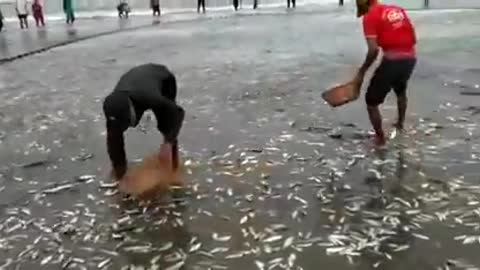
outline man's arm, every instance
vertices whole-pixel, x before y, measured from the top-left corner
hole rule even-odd
[[[159,97],[153,100],[155,105],[152,108],[152,109],[157,119],[157,127],[164,137],[164,143],[168,143],[172,145],[172,165],[175,170],[178,166],[178,136],[182,127],[185,115],[185,112],[182,107],[181,107],[174,102],[166,98],[162,97]]]
[[[107,126],[107,150],[112,164],[114,175],[116,179],[121,179],[125,175],[127,168],[127,163],[126,154],[124,148],[124,140],[123,133],[120,129],[112,128]]]
[[[367,37],[366,40],[367,41],[368,51],[365,59],[360,69],[359,68],[359,73],[362,77],[363,78],[365,74],[376,59],[379,53],[379,50],[376,38],[373,38]]]
[[[367,54],[363,63],[358,72],[356,80],[361,84],[366,73],[370,67],[376,59],[378,55],[379,50],[377,41],[378,31],[378,14],[374,13],[367,13],[363,18],[363,31],[366,38],[367,45],[368,49]]]

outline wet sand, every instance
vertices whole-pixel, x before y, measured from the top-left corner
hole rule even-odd
[[[479,12],[431,13],[421,12],[411,14],[419,28],[419,63],[409,87],[410,101],[406,133],[393,139],[384,150],[373,149],[368,139],[369,124],[362,99],[345,107],[332,110],[320,100],[323,89],[348,78],[363,58],[365,48],[358,21],[349,13],[338,11],[333,13],[301,12],[170,24],[160,29],[147,29],[88,40],[3,65],[0,71],[1,124],[0,169],[2,215],[0,230],[0,260],[5,269],[76,269],[316,269],[467,269],[479,268],[480,195],[477,97],[461,95],[462,90],[476,91],[479,83]],[[181,198],[143,208],[134,202],[122,200],[107,178],[109,169],[105,151],[104,125],[101,113],[101,100],[111,89],[121,74],[132,66],[146,62],[166,63],[178,76],[179,101],[187,110],[186,122],[180,138],[187,182]],[[127,149],[130,159],[140,159],[157,147],[160,135],[155,131],[155,120],[150,116],[144,118],[140,127],[127,133]],[[386,128],[395,120],[394,96],[390,96],[383,107]]]

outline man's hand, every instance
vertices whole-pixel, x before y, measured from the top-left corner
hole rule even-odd
[[[114,169],[116,168],[114,168],[111,170],[110,177],[116,180],[121,180],[124,176],[126,174],[127,168],[125,167],[121,168]]]
[[[179,165],[178,145],[178,141],[176,139],[171,142],[166,141],[161,145],[159,154],[159,158],[161,159],[168,158],[168,161],[169,160],[173,170],[177,169]]]

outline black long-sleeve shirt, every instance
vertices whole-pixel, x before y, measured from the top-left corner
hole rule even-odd
[[[123,132],[130,127],[137,126],[143,114],[147,110],[152,110],[157,120],[157,127],[164,136],[166,141],[176,143],[177,138],[183,122],[185,112],[176,102],[177,89],[175,76],[165,66],[157,64],[145,64],[133,68],[120,77],[120,79],[112,92],[106,97],[103,105],[103,109],[107,120],[107,144],[108,150],[113,166],[122,177],[126,167],[126,155],[124,149],[124,145]]]

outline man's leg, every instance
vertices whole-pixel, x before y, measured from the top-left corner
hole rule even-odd
[[[407,106],[408,102],[408,99],[405,91],[404,93],[399,95],[397,93],[397,109],[398,113],[397,122],[393,125],[399,130],[403,130]]]
[[[397,80],[393,84],[393,88],[396,94],[397,98],[397,109],[398,113],[397,122],[395,123],[395,127],[400,130],[403,130],[407,107],[408,105],[407,89],[408,81],[412,73],[416,63],[416,59],[406,59],[404,60],[398,60],[396,66],[396,72],[395,72],[398,76]]]
[[[381,145],[385,144],[386,141],[385,136],[382,125],[382,118],[378,105],[377,106],[373,106],[367,105],[367,109],[370,121],[375,132],[376,136],[377,144]]]
[[[390,61],[383,59],[381,64],[376,70],[371,80],[365,96],[369,118],[376,135],[377,144],[381,145],[386,142],[385,135],[382,125],[382,117],[380,112],[379,107],[384,101],[387,95],[391,89],[390,82],[390,78],[391,74],[390,69]]]

